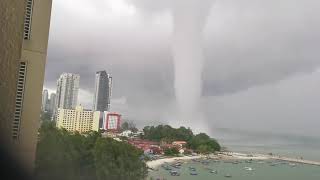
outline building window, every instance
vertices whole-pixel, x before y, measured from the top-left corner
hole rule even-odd
[[[27,65],[26,62],[20,62],[18,77],[17,87],[21,87],[19,88],[17,88],[16,95],[16,104],[15,109],[14,118],[12,126],[12,136],[15,140],[16,139],[19,137],[19,133],[21,121],[21,116],[23,103],[24,91],[25,82],[27,69]]]
[[[29,40],[31,36],[31,24],[32,18],[33,4],[33,0],[26,0],[26,9],[25,13],[24,30],[24,38],[25,40]]]

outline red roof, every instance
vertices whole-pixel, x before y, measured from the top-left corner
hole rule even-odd
[[[187,144],[187,142],[185,141],[173,141],[172,144]]]

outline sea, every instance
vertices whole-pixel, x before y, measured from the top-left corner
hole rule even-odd
[[[180,176],[171,176],[170,171],[160,167],[158,171],[150,171],[148,179],[151,180],[163,179],[170,180],[210,180],[214,179],[221,180],[225,179],[246,180],[310,180],[320,180],[320,166],[300,164],[291,165],[287,162],[271,161],[255,161],[248,163],[243,160],[236,164],[221,161],[219,162],[215,162],[211,160],[209,164],[205,165],[199,162],[188,161],[183,164],[180,169],[172,169],[180,173]],[[197,173],[197,175],[190,175],[191,171]],[[195,168],[195,171],[190,170],[189,166]],[[245,169],[247,168],[251,168],[251,171]],[[216,174],[210,171],[216,171]]]
[[[300,159],[301,157],[306,160],[319,161],[320,163],[320,131],[318,135],[308,135],[308,131],[303,135],[299,135],[292,133],[279,133],[271,132],[247,131],[238,131],[227,129],[217,129],[210,135],[216,138],[223,147],[224,147],[229,151],[247,153],[256,153],[267,154],[271,153],[275,155],[278,155],[292,158],[296,158]]]
[[[217,163],[212,161],[207,165],[197,162],[189,161],[182,165],[182,169],[176,169],[180,174],[180,176],[171,176],[170,172],[160,167],[158,171],[153,171],[149,172],[149,177],[154,179],[161,178],[177,180],[201,180],[224,179],[247,180],[312,180],[320,180],[320,166],[300,164],[297,164],[293,167],[286,163],[273,162],[270,160],[262,162],[254,161],[252,163],[248,164],[244,161],[238,164],[236,164],[221,162]],[[226,129],[219,129],[214,131],[211,135],[217,139],[221,145],[229,151],[245,153],[256,153],[267,154],[271,153],[276,155],[293,158],[301,158],[308,160],[316,161],[320,162],[320,136],[302,135],[298,135],[286,133],[254,132],[255,131],[237,131]],[[190,175],[189,167],[191,166],[196,168],[198,175]],[[208,169],[216,170],[218,174],[212,174]],[[254,169],[253,171],[249,171],[245,170],[245,167],[250,167]],[[228,174],[233,177],[224,177]],[[271,166],[271,164],[278,164],[275,166]]]

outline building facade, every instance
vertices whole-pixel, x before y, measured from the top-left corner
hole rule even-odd
[[[56,95],[55,93],[51,93],[50,96],[49,102],[49,106],[48,109],[49,113],[54,114],[55,105]]]
[[[57,122],[56,124],[58,128],[63,128],[69,131],[73,132],[77,131],[80,133],[82,133],[90,131],[97,131],[100,129],[95,125],[98,124],[99,118],[99,112],[94,112],[90,110],[86,110],[81,106],[76,106],[76,108],[74,109],[65,109],[59,108],[57,111]]]
[[[42,97],[42,106],[41,107],[42,111],[47,111],[48,110],[48,106],[49,102],[48,103],[49,99],[48,100],[49,96],[48,98],[49,94],[48,96],[48,90],[44,89],[46,90],[43,90]]]
[[[81,106],[77,106],[76,108],[72,109],[64,109],[60,108],[57,110],[56,117],[56,124],[58,128],[63,128],[69,131],[73,132],[77,131],[81,133],[87,132],[90,131],[95,131],[104,130],[108,132],[116,133],[120,131],[121,125],[121,115],[117,113],[113,113],[105,111],[105,112],[98,111],[86,110]]]
[[[96,111],[109,111],[110,109],[110,103],[112,88],[112,78],[110,74],[109,74],[105,71],[97,71],[95,77],[95,90],[94,95],[93,110]]]
[[[103,121],[103,114],[105,113],[98,111],[94,111],[93,114],[93,121],[92,130],[95,131],[100,131],[98,130],[102,129]]]
[[[113,112],[109,112],[105,111],[103,115],[103,124],[102,129],[106,130],[107,131],[112,131],[116,132],[120,130],[121,126],[121,115],[117,113]]]
[[[0,134],[1,132],[0,140],[1,146],[6,151],[12,152],[11,147],[13,143],[12,132],[12,126],[14,115],[18,75],[19,63],[21,58],[23,38],[24,28],[25,2],[21,4],[21,0],[1,0],[0,3],[0,58],[0,115]]]
[[[57,110],[58,108],[67,109],[74,109],[77,105],[79,88],[80,78],[81,77],[77,74],[67,73],[63,73],[57,81],[57,85],[55,105],[55,109]]]
[[[14,152],[14,156],[16,159],[27,172],[32,173],[34,166],[35,155],[37,139],[37,131],[39,127],[40,116],[42,97],[41,99],[43,85],[49,32],[51,11],[52,0],[2,0],[0,3],[1,32],[0,39],[1,45],[0,50],[1,60],[0,81],[1,101],[1,116],[4,120],[1,125],[4,129],[2,132],[10,152]],[[7,111],[2,115],[2,104],[5,104],[4,110]]]

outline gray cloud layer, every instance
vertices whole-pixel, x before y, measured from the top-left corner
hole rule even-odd
[[[313,0],[302,1],[298,0],[240,0],[217,0],[211,12],[205,32],[205,50],[206,60],[203,75],[203,103],[206,107],[206,115],[213,127],[223,127],[260,128],[262,123],[267,125],[260,130],[289,131],[295,129],[302,132],[309,129],[312,135],[320,136],[313,127],[320,125],[318,112],[320,92],[320,76],[317,70],[320,66],[319,53],[320,42],[319,1]],[[81,74],[81,88],[89,95],[93,90],[95,71],[105,69],[114,76],[114,97],[116,101],[113,109],[124,111],[126,117],[131,119],[149,123],[156,122],[169,122],[174,120],[176,116],[174,112],[173,67],[171,48],[172,19],[170,14],[171,0],[156,1],[144,0],[123,1],[117,0],[99,1],[79,0],[78,5],[74,6],[71,0],[56,0],[54,3],[50,36],[45,88],[55,89],[55,81],[61,72],[72,72]],[[92,99],[82,98],[82,102],[90,106]],[[272,128],[280,124],[279,129]]]

